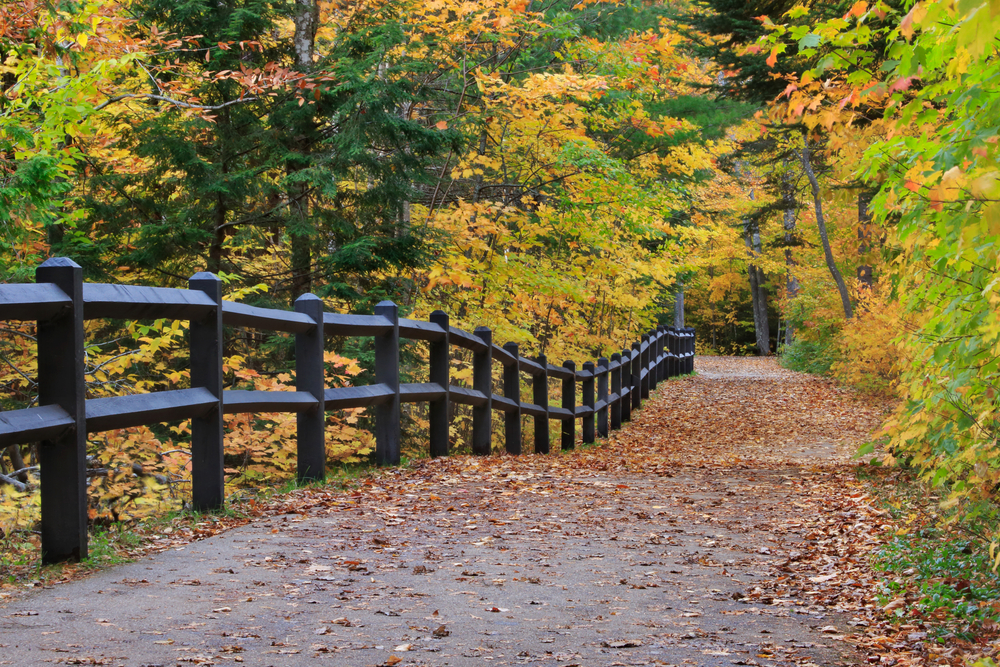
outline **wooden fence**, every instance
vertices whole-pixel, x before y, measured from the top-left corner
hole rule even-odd
[[[86,447],[88,433],[191,418],[192,504],[198,510],[220,509],[224,504],[223,414],[297,412],[297,473],[300,480],[321,479],[325,473],[324,411],[375,406],[376,458],[379,465],[397,465],[400,459],[400,405],[404,402],[428,402],[430,456],[443,456],[449,453],[449,401],[472,406],[471,450],[481,456],[491,452],[492,411],[503,411],[506,451],[521,454],[521,415],[534,417],[534,452],[549,453],[549,419],[562,420],[561,448],[574,447],[577,419],[582,421],[582,442],[588,443],[620,426],[663,379],[694,371],[694,330],[660,326],[620,353],[583,364],[579,371],[573,361],[551,366],[543,356],[533,360],[520,356],[517,344],[494,345],[489,328],[479,328],[472,334],[450,326],[447,313],[435,311],[427,322],[399,318],[396,304],[386,301],[377,305],[372,316],[324,312],[323,301],[310,293],[297,298],[294,312],[254,307],[221,299],[221,281],[211,273],[194,274],[187,289],[83,283],[81,268],[69,259],[53,258],[36,268],[36,284],[0,284],[0,320],[37,321],[38,407],[0,412],[0,446],[40,441],[42,556],[47,563],[87,556]],[[190,389],[86,399],[84,319],[185,319],[190,321]],[[223,325],[295,333],[296,391],[223,390]],[[326,388],[323,356],[325,335],[374,337],[375,385],[339,388]],[[429,342],[429,383],[404,384],[399,381],[400,338]],[[472,389],[454,386],[449,378],[451,345],[473,351]],[[548,405],[548,378],[562,380],[562,407]],[[531,375],[533,403],[520,401],[520,372]],[[493,394],[492,361],[503,364],[503,395]],[[581,383],[582,405],[576,405],[577,382]]]

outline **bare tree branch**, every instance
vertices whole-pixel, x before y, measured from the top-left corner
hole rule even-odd
[[[95,107],[94,111],[100,111],[112,104],[127,99],[133,99],[135,98],[160,101],[179,107],[208,111],[219,110],[234,105],[256,101],[260,98],[251,97],[234,100],[217,105],[199,105],[190,103],[160,95],[156,95],[147,93],[129,93],[112,97]]]

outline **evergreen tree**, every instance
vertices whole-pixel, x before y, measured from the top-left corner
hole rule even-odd
[[[367,310],[384,298],[400,299],[410,288],[400,276],[420,263],[424,240],[403,213],[430,160],[457,139],[453,133],[432,128],[410,112],[418,106],[419,67],[397,48],[405,39],[399,16],[391,5],[351,23],[328,43],[318,43],[312,68],[296,62],[292,39],[277,39],[279,20],[295,10],[291,4],[264,0],[190,1],[176,6],[164,0],[148,0],[138,6],[140,26],[179,35],[199,35],[196,47],[167,54],[147,66],[159,76],[150,85],[168,89],[182,68],[194,84],[184,99],[203,108],[196,114],[182,104],[162,102],[149,110],[146,119],[123,133],[122,145],[144,161],[138,169],[124,170],[109,163],[94,163],[87,205],[91,212],[89,242],[57,249],[86,263],[92,275],[107,266],[128,266],[181,279],[200,269],[240,274],[247,284],[269,283],[272,295],[285,293],[289,301],[305,290],[340,298],[353,309]],[[266,74],[282,68],[290,73],[282,87],[253,94],[226,72],[256,70]],[[246,261],[267,252],[279,258],[279,264]]]
[[[232,272],[237,268],[225,249],[226,239],[242,227],[275,225],[273,187],[275,156],[268,151],[269,139],[265,119],[273,102],[266,96],[247,96],[240,82],[224,76],[226,72],[257,68],[280,59],[288,44],[267,39],[279,17],[274,3],[264,0],[189,0],[178,5],[170,0],[145,0],[136,4],[139,30],[155,28],[181,37],[200,35],[191,47],[151,56],[147,66],[153,91],[178,102],[154,101],[142,121],[129,128],[123,119],[135,117],[135,109],[123,108],[121,147],[134,153],[142,162],[127,170],[116,164],[93,164],[99,175],[91,182],[86,203],[91,211],[91,245],[56,250],[85,259],[92,273],[108,265],[122,265],[184,278],[199,269]],[[193,86],[181,95],[173,88],[193,82]],[[202,106],[205,113],[193,113],[187,104]]]

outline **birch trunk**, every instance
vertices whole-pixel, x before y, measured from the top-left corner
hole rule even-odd
[[[307,184],[295,185],[288,194],[292,204],[289,209],[292,216],[299,219],[294,221],[289,235],[291,244],[292,293],[293,300],[302,294],[311,291],[312,283],[311,275],[312,269],[309,224],[310,209]],[[297,69],[302,72],[307,72],[312,68],[316,30],[318,26],[318,5],[316,0],[295,0],[296,12],[294,18],[295,31],[293,42]],[[296,148],[303,154],[309,151],[309,147],[303,143]],[[289,166],[289,174],[300,168]]]

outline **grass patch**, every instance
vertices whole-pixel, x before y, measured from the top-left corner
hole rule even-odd
[[[779,359],[780,365],[790,370],[804,372],[819,375],[829,375],[832,365],[836,359],[835,350],[829,342],[820,342],[797,339],[789,346],[783,347]]]
[[[973,640],[985,632],[994,632],[1000,625],[1000,575],[993,572],[991,559],[976,543],[961,535],[930,528],[896,537],[873,555],[873,569],[895,576],[880,583],[879,603],[890,617],[894,616],[901,622],[928,621],[933,623],[932,635],[943,643],[954,637]]]
[[[88,568],[97,568],[122,564],[130,562],[136,558],[136,551],[142,544],[142,537],[134,531],[132,525],[120,523],[107,526],[94,526],[90,531],[88,543],[88,557],[81,564]]]
[[[0,538],[0,582],[6,586],[12,586],[22,582],[28,582],[38,579],[41,565],[39,554],[40,539],[36,533],[26,530],[18,530],[3,534]]]

